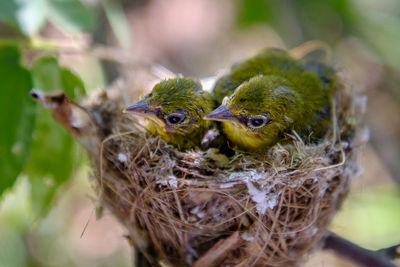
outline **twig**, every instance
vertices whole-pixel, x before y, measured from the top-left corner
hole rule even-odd
[[[325,237],[324,249],[331,249],[335,251],[339,256],[346,258],[354,262],[366,267],[396,267],[390,260],[389,255],[393,255],[385,251],[396,250],[398,246],[376,251],[369,250],[358,246],[355,244],[331,232]],[[395,252],[394,256],[397,254]]]
[[[241,244],[241,239],[239,233],[240,232],[235,232],[229,237],[225,239],[223,239],[218,242],[206,253],[196,261],[193,265],[194,267],[209,266],[218,266],[218,264],[224,257]]]
[[[385,248],[375,251],[376,254],[392,259],[395,259],[400,258],[400,244],[397,245]]]

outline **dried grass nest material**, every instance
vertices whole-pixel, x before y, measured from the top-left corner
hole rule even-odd
[[[316,247],[349,190],[349,182],[357,170],[356,156],[362,143],[359,137],[359,115],[363,112],[359,100],[350,89],[342,84],[338,90],[335,100],[332,128],[320,144],[306,145],[294,136],[293,144],[274,146],[266,156],[252,156],[238,153],[229,160],[212,150],[180,152],[157,137],[150,136],[134,117],[120,112],[125,107],[120,101],[105,99],[85,106],[100,126],[97,132],[86,136],[85,145],[92,160],[96,189],[101,201],[119,220],[128,230],[135,247],[141,251],[153,265],[174,266],[291,266],[299,263],[307,253]]]

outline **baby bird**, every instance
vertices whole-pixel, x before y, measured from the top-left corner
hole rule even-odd
[[[255,76],[262,74],[265,75],[287,75],[288,73],[292,76],[297,75],[303,71],[301,63],[292,58],[287,51],[275,48],[265,48],[254,56],[248,59],[233,65],[229,74],[221,77],[216,83],[213,90],[213,94],[218,103],[221,103],[224,97],[232,94],[236,88],[244,82]]]
[[[226,97],[221,106],[206,116],[206,119],[218,121],[222,121],[223,131],[233,144],[244,150],[251,152],[262,153],[278,142],[286,140],[285,133],[290,133],[294,129],[301,137],[306,138],[310,135],[315,138],[321,137],[329,123],[330,99],[334,86],[326,87],[316,72],[303,70],[294,75],[282,73],[281,75],[258,75],[241,84],[230,97]]]
[[[203,91],[200,83],[191,79],[183,78],[175,78],[162,81],[154,86],[153,91],[137,103],[127,108],[126,110],[144,118],[148,121],[147,128],[152,134],[161,136],[164,140],[182,150],[199,147],[204,136],[212,124],[211,121],[203,119],[205,115],[212,111],[214,107],[214,102],[209,92]]]

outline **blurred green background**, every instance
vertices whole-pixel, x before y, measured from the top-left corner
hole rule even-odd
[[[400,15],[400,0],[304,0],[300,1],[280,0],[168,0],[0,0],[0,266],[131,266],[131,252],[124,236],[124,229],[106,212],[101,220],[96,221],[93,215],[96,198],[90,187],[90,174],[89,163],[82,150],[62,127],[56,123],[48,111],[31,100],[28,93],[33,88],[49,91],[62,90],[77,100],[106,86],[122,75],[131,89],[124,93],[131,104],[141,91],[149,91],[156,78],[151,73],[151,65],[160,64],[174,72],[193,77],[215,76],[235,62],[264,47],[271,46],[291,49],[306,41],[315,39],[327,42],[332,49],[333,64],[346,75],[357,91],[368,96],[366,120],[370,130],[370,141],[364,151],[361,163],[363,170],[361,176],[355,178],[350,196],[334,221],[332,230],[366,248],[377,249],[400,243],[400,163]],[[326,252],[311,256],[307,266],[354,266]],[[81,236],[87,222],[88,226]]]

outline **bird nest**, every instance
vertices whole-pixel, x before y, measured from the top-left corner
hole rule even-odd
[[[92,160],[94,186],[102,204],[112,212],[127,229],[131,240],[136,249],[142,252],[153,266],[291,266],[300,262],[308,252],[314,249],[326,233],[327,228],[349,190],[349,182],[357,170],[356,155],[363,142],[359,136],[361,107],[359,99],[350,88],[341,83],[337,91],[333,104],[332,127],[320,143],[306,143],[292,132],[293,143],[283,145],[277,144],[265,155],[248,155],[238,152],[229,158],[213,149],[205,151],[195,150],[184,152],[179,151],[159,138],[149,135],[137,119],[122,112],[124,106],[122,99],[111,99],[103,95],[83,106],[97,124],[96,130],[86,133],[82,129],[79,135]]]

